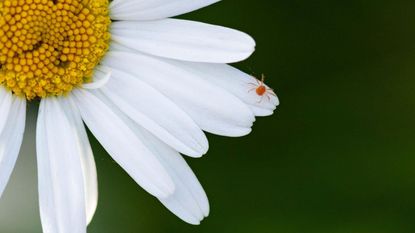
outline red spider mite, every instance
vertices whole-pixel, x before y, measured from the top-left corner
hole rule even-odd
[[[276,96],[276,95],[273,90],[273,89],[270,88],[265,86],[264,83],[265,77],[262,73],[261,80],[258,80],[258,79],[254,77],[256,81],[256,83],[248,83],[248,85],[252,85],[253,87],[247,91],[250,92],[255,91],[256,94],[262,98],[258,101],[258,103],[262,102],[263,98],[266,97],[267,97],[268,101],[272,100],[270,96]]]

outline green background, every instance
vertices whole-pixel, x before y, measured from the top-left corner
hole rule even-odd
[[[198,226],[188,225],[167,211],[157,200],[146,193],[106,154],[96,141],[92,138],[99,176],[99,205],[94,219],[88,229],[88,233],[133,233],[137,232],[166,233],[340,233],[415,233],[415,126],[415,65],[415,1],[307,0],[226,0],[205,9],[179,17],[237,28],[250,34],[257,40],[257,51],[250,59],[235,66],[254,75],[266,74],[267,83],[274,88],[282,101],[274,116],[258,119],[251,134],[242,138],[228,138],[209,135],[210,151],[202,159],[187,159],[209,195],[212,214]],[[0,231],[4,233],[41,232],[37,209],[35,159],[32,142],[26,140],[16,170],[0,204]]]

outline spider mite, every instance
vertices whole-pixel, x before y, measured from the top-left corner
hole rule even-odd
[[[266,97],[270,102],[271,98],[270,96],[276,96],[276,95],[272,89],[264,85],[265,76],[262,73],[261,80],[258,80],[258,79],[254,77],[256,81],[256,83],[254,83],[252,82],[247,84],[251,86],[251,88],[247,91],[250,92],[255,91],[256,94],[261,97],[258,103],[262,102],[263,98]]]

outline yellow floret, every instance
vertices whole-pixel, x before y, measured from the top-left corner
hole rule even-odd
[[[108,12],[108,0],[5,0],[0,2],[0,84],[11,90],[15,94],[26,98],[30,100],[38,97],[57,96],[70,92],[73,88],[90,81],[94,68],[100,61],[108,49],[110,36],[109,32],[110,20]]]

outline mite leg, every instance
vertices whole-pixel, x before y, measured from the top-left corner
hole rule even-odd
[[[249,93],[256,89],[256,87],[249,89],[248,92]]]
[[[264,95],[262,95],[260,99],[257,103],[261,103],[263,101]]]

